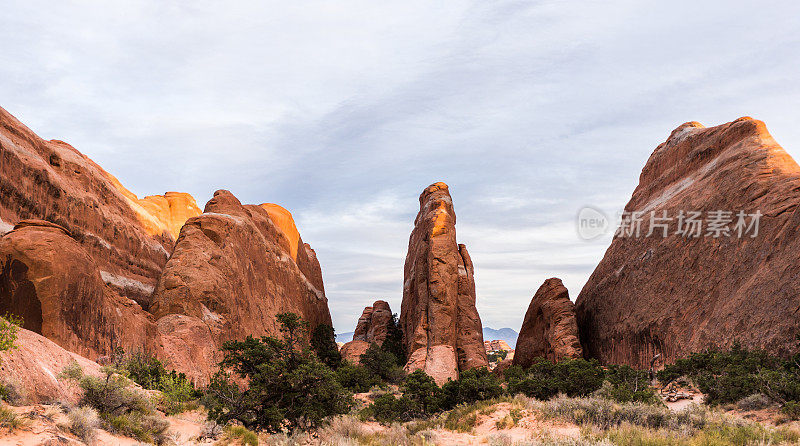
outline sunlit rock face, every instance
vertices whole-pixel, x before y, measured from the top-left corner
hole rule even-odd
[[[579,341],[574,306],[561,280],[557,278],[550,278],[545,281],[537,291],[532,299],[526,312],[517,342],[512,364],[526,368],[533,364],[535,358],[543,358],[556,362],[561,360],[578,358],[582,356],[582,351]]]
[[[7,311],[24,317],[24,327],[44,336],[63,348],[95,360],[120,348],[128,352],[150,352],[199,384],[207,383],[219,359],[219,346],[225,340],[264,335],[279,335],[275,314],[288,311],[297,313],[313,326],[331,323],[319,264],[314,251],[301,239],[289,212],[277,205],[243,205],[228,191],[218,191],[202,213],[191,195],[175,192],[140,199],[122,186],[118,180],[64,142],[42,140],[4,110],[0,111],[0,315]]]
[[[142,200],[122,186],[118,180],[68,144],[57,140],[46,141],[39,137],[5,110],[0,107],[0,163],[2,170],[0,177],[0,234],[7,232],[20,220],[37,219],[53,222],[65,228],[93,259],[102,273],[103,280],[121,294],[146,306],[162,268],[169,256],[177,233],[185,218],[199,214],[199,210],[191,197],[185,194],[167,193],[163,198],[167,207],[155,204],[155,196]]]
[[[447,184],[439,182],[427,187],[420,196],[420,207],[410,239],[404,270],[404,283],[400,322],[404,332],[404,341],[409,359],[405,369],[409,371],[420,369],[432,376],[439,384],[459,377],[459,371],[488,365],[483,343],[482,326],[475,305],[475,290],[473,265],[465,246],[457,244],[455,227],[456,217]]]
[[[776,143],[762,122],[747,117],[708,129],[695,122],[682,124],[653,152],[642,171],[638,185],[625,208],[627,212],[644,211],[640,238],[618,234],[577,298],[576,311],[584,354],[605,362],[647,367],[658,354],[657,365],[713,345],[725,347],[737,340],[747,347],[762,347],[776,353],[788,354],[796,349],[796,338],[800,325],[800,265],[798,261],[800,220],[800,169],[793,159]],[[702,211],[702,233],[697,237],[677,233],[679,212]],[[709,236],[709,212],[731,211],[731,235]],[[735,227],[739,210],[749,214],[761,213],[757,236],[751,231],[738,238]],[[665,238],[660,226],[649,236],[651,210],[661,217],[664,211],[674,218]]]
[[[174,250],[157,285],[151,310],[158,323],[159,336],[170,340],[159,343],[159,352],[171,366],[198,379],[203,379],[219,359],[217,350],[223,342],[248,336],[280,335],[279,325],[275,317],[279,313],[294,312],[310,323],[312,329],[320,324],[332,324],[322,281],[320,268],[313,250],[297,236],[295,260],[291,240],[285,236],[285,227],[294,227],[294,222],[275,218],[264,207],[257,205],[244,205],[230,192],[220,189],[206,205],[203,214],[189,219],[183,226]],[[187,349],[202,352],[192,356],[185,355]],[[169,348],[176,344],[185,345],[183,349]]]
[[[340,350],[343,359],[351,363],[356,364],[360,364],[360,356],[373,344],[382,345],[386,339],[390,325],[393,321],[392,313],[389,304],[383,300],[379,300],[374,302],[372,306],[365,307],[359,319],[351,341],[344,344]]]

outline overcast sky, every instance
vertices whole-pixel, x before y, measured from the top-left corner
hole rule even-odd
[[[574,300],[609,244],[609,236],[585,243],[575,233],[575,213],[587,204],[615,214],[629,199],[648,155],[679,124],[693,119],[712,126],[748,115],[764,120],[774,136],[796,159],[800,154],[800,2],[485,1],[167,2],[160,0],[119,3],[6,1],[0,19],[0,104],[45,139],[63,139],[98,162],[140,197],[172,190],[191,192],[202,206],[216,189],[230,189],[245,203],[276,202],[292,210],[304,240],[316,248],[335,325],[338,332],[351,331],[363,307],[382,297],[399,313],[406,249],[421,190],[435,180],[449,183],[456,207],[458,241],[467,245],[475,263],[478,307],[485,326],[519,328],[531,296],[547,277],[562,277]]]

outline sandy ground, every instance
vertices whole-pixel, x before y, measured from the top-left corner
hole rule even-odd
[[[5,406],[12,409],[23,422],[23,426],[13,432],[0,431],[0,446],[11,445],[17,446],[38,445],[83,445],[84,443],[70,433],[67,427],[68,421],[67,416],[60,406],[52,405],[36,405],[34,406]],[[177,445],[213,444],[212,441],[199,442],[195,440],[200,434],[205,424],[205,414],[199,411],[192,411],[167,418],[170,423],[169,435]],[[98,429],[94,445],[103,446],[138,446],[140,442],[131,438],[116,436],[104,430]]]

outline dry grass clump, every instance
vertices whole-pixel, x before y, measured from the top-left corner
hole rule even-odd
[[[24,422],[14,411],[7,407],[0,406],[0,430],[13,431],[23,426]]]
[[[68,429],[85,443],[92,444],[96,436],[96,430],[100,425],[100,420],[96,411],[89,406],[83,406],[69,411],[68,416]]]
[[[757,393],[744,398],[743,398],[736,403],[736,407],[740,410],[747,411],[752,411],[764,409],[774,405],[774,401],[767,396],[762,393]]]

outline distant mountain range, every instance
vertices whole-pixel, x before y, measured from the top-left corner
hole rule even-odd
[[[485,341],[496,340],[503,340],[509,344],[513,348],[515,348],[518,334],[515,330],[508,328],[495,329],[488,327],[483,327],[483,337]],[[352,340],[353,332],[336,333],[336,342],[341,342],[345,343]]]
[[[504,340],[511,348],[515,348],[518,334],[514,329],[508,328],[495,329],[488,327],[483,327],[483,337],[485,341],[498,340]]]

